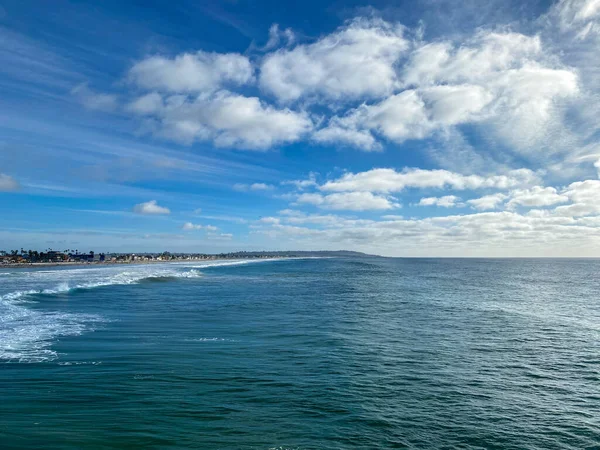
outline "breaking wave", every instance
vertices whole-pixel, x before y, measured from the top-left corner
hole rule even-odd
[[[125,267],[119,265],[55,269],[0,272],[0,343],[0,361],[39,363],[56,359],[59,355],[50,347],[60,336],[75,336],[96,329],[108,320],[98,315],[56,311],[48,311],[35,307],[35,303],[41,304],[42,296],[62,296],[82,290],[87,290],[116,285],[128,285],[168,281],[178,279],[190,279],[202,277],[201,269],[264,262],[269,260],[238,260],[234,261],[214,261],[143,265],[129,265]]]
[[[86,290],[115,285],[128,285],[156,281],[166,281],[172,279],[200,278],[203,274],[196,268],[180,269],[132,266],[123,272],[123,267],[108,267],[101,269],[84,269],[52,270],[11,273],[14,277],[3,276],[0,288],[0,361],[38,363],[56,360],[59,355],[51,347],[58,337],[80,335],[85,332],[93,331],[108,321],[99,315],[71,313],[52,311],[44,311],[29,307],[28,304],[39,300],[41,296],[66,294],[81,290]],[[9,291],[17,286],[21,289]]]
[[[84,282],[70,284],[67,282],[62,282],[51,288],[37,289],[33,289],[11,292],[0,296],[0,301],[17,301],[25,297],[37,295],[53,295],[62,294],[77,290],[84,290],[113,285],[124,285],[137,284],[146,280],[164,280],[180,278],[197,278],[202,276],[201,272],[195,269],[183,272],[163,271],[158,271],[150,273],[123,272],[98,281]]]
[[[243,265],[259,263],[264,262],[270,262],[277,261],[277,259],[251,259],[247,260],[223,261],[216,262],[212,262],[201,265],[196,265],[190,266],[198,269],[205,268],[218,267]],[[292,259],[291,257],[287,259]]]

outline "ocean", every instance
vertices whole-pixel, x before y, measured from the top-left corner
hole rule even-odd
[[[194,262],[153,265],[101,266],[0,270],[0,448],[5,449],[316,449],[600,449],[600,260],[532,259],[445,259],[325,258],[317,259]]]

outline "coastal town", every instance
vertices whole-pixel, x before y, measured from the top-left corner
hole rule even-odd
[[[188,254],[164,252],[160,253],[98,253],[93,251],[83,252],[68,249],[60,251],[49,249],[42,251],[22,249],[18,250],[0,250],[0,266],[30,265],[67,264],[117,264],[186,261],[228,259],[271,258],[276,256],[271,253],[262,253],[244,252],[213,254]]]
[[[0,267],[36,265],[64,265],[87,264],[116,264],[149,263],[184,261],[218,260],[225,259],[256,259],[279,258],[348,256],[356,257],[369,256],[362,253],[347,251],[242,251],[216,254],[196,253],[173,253],[166,251],[159,253],[122,253],[96,252],[92,251],[84,252],[69,249],[63,250],[47,249],[43,251],[22,249],[16,250],[0,250]]]

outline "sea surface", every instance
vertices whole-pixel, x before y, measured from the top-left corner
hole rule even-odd
[[[5,449],[361,449],[600,449],[600,260],[530,259],[444,259],[332,258],[265,261],[222,261],[148,265],[0,269],[0,448]]]

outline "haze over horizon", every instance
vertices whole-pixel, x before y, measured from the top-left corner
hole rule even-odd
[[[300,5],[266,1],[180,2],[41,2],[8,0],[0,9],[0,249],[53,247],[119,251],[225,252],[243,250],[349,250],[389,256],[600,256],[600,58],[600,0],[458,2],[453,0],[304,2]]]

